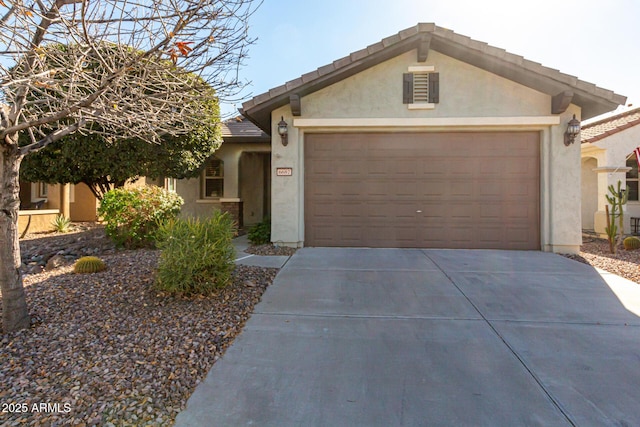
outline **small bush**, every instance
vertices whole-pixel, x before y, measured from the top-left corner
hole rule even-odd
[[[640,248],[640,238],[639,238],[635,236],[629,236],[623,240],[623,245],[626,250],[635,250]]]
[[[102,271],[106,269],[105,263],[100,259],[94,256],[85,256],[77,260],[74,266],[74,273],[93,273]]]
[[[54,231],[62,233],[66,233],[70,231],[71,231],[71,220],[63,215],[61,214],[55,217],[51,222],[51,224],[54,229]]]
[[[118,246],[131,249],[143,247],[155,247],[155,235],[159,223],[177,217],[184,202],[180,196],[156,186],[149,186],[138,188],[118,188],[105,193],[98,212],[105,222],[105,232]]]
[[[271,242],[271,222],[270,218],[266,218],[261,222],[251,227],[248,232],[248,238],[251,243],[255,245],[266,244]]]
[[[158,230],[157,247],[162,250],[156,276],[155,287],[161,291],[186,295],[211,293],[214,289],[224,287],[229,283],[235,264],[235,249],[232,243],[232,239],[235,233],[234,222],[228,214],[216,212],[213,216],[205,220],[189,219],[171,219],[161,224]]]

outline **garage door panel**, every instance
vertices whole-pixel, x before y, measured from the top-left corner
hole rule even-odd
[[[419,163],[420,167],[420,173],[426,178],[434,179],[438,179],[447,173],[447,166],[443,162],[438,160],[437,158],[432,157],[430,158],[421,158]]]
[[[507,200],[506,201],[524,200],[532,198],[537,199],[537,195],[539,192],[538,186],[531,183],[524,183],[514,180],[510,181],[506,181],[503,183],[505,196]]]
[[[425,247],[445,247],[449,245],[449,235],[448,230],[444,229],[441,225],[434,225],[430,226],[420,227],[420,232],[424,241],[426,245]]]
[[[481,221],[486,222],[498,222],[503,216],[505,214],[502,206],[495,204],[481,204],[479,208],[477,213]]]
[[[500,165],[500,168],[506,176],[530,176],[535,170],[538,166],[533,164],[530,162],[517,162],[511,159],[511,161],[507,161]]]
[[[490,133],[374,134],[305,134],[305,245],[312,246],[436,247],[539,249],[539,134],[535,132],[521,133]]]
[[[468,199],[472,197],[473,191],[473,183],[468,181],[455,181],[449,183],[449,197],[453,200],[460,198]]]
[[[486,200],[488,198],[494,198],[503,199],[505,195],[505,183],[501,181],[482,181],[484,182],[475,183],[477,190],[477,194],[482,198]]]
[[[460,225],[451,229],[448,237],[451,242],[451,245],[457,248],[462,247],[469,247],[469,242],[472,238],[474,233],[474,229],[470,226]]]
[[[388,175],[392,172],[392,168],[388,161],[384,159],[370,159],[366,164],[366,170],[369,177],[383,177]]]
[[[406,203],[398,202],[394,204],[383,203],[376,203],[372,202],[372,203],[367,204],[367,212],[363,213],[362,216],[367,219],[374,220],[383,218],[387,221],[393,223],[394,218],[403,221],[410,221],[415,222],[416,218],[416,209],[414,203]]]

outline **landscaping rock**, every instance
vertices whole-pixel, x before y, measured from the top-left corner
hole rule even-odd
[[[139,250],[100,255],[108,267],[108,271],[87,275],[73,274],[71,265],[24,277],[25,289],[33,325],[31,329],[0,336],[0,377],[0,402],[28,403],[49,402],[70,405],[70,412],[46,413],[0,413],[0,425],[36,426],[81,425],[91,426],[120,425],[152,426],[171,425],[191,394],[241,330],[267,286],[273,281],[277,270],[237,265],[231,285],[210,296],[186,298],[169,296],[156,291],[151,287],[160,251]]]
[[[45,268],[46,271],[50,271],[59,267],[66,265],[68,265],[69,261],[64,256],[60,254],[57,254],[48,259]]]
[[[67,262],[62,264],[56,260],[57,266],[50,265],[51,269],[72,263],[79,258],[86,255],[92,255],[99,256],[103,254],[110,254],[116,251],[114,243],[106,236],[103,226],[95,223],[83,223],[74,225],[76,230],[69,233],[40,233],[28,235],[20,240],[21,257],[25,265],[35,261],[44,267],[56,255],[63,255]],[[21,269],[23,274],[33,274],[28,266]]]
[[[244,252],[251,254],[263,256],[290,256],[294,254],[297,249],[283,246],[278,246],[271,244],[266,244],[262,245],[253,245],[246,249]]]
[[[604,270],[640,284],[640,250],[626,250],[620,245],[616,254],[610,253],[609,246],[609,242],[605,239],[601,239],[593,236],[585,235],[583,238],[583,244],[581,247],[581,252],[577,255],[564,255],[567,257]]]
[[[123,425],[156,426],[171,425],[191,394],[241,330],[267,286],[272,282],[278,270],[237,265],[230,285],[209,296],[186,298],[170,296],[153,290],[153,285],[159,250],[116,251],[101,227],[87,226],[81,233],[32,235],[21,240],[25,291],[32,322],[31,329],[0,336],[0,394],[0,402],[69,404],[71,411],[54,413],[0,413],[0,425],[41,426],[119,426]],[[90,275],[73,274],[73,261],[87,251],[96,254],[107,263],[108,270]],[[69,262],[45,272],[39,263],[56,263],[62,259]]]

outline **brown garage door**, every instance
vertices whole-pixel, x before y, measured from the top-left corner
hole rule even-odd
[[[535,132],[500,132],[461,133],[415,133],[305,134],[305,246],[322,246],[461,248],[540,249],[539,208],[539,134]]]

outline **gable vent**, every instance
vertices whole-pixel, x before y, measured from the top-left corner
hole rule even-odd
[[[413,103],[429,103],[429,73],[414,73],[413,78]]]

